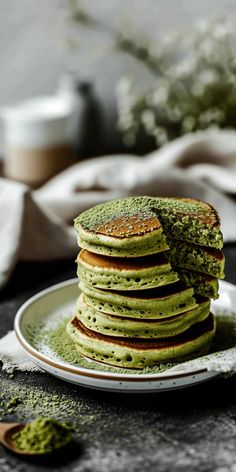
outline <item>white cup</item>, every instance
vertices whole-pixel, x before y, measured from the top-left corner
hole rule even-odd
[[[6,177],[21,181],[33,187],[38,187],[64,168],[74,162],[75,158],[73,150],[75,140],[74,131],[74,115],[75,111],[72,101],[69,97],[64,97],[58,96],[45,97],[29,100],[14,106],[6,107],[1,110],[1,115],[3,122],[4,154],[4,173]]]

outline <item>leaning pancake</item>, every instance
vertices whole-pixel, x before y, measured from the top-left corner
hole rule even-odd
[[[204,202],[192,199],[149,197],[131,197],[126,199],[116,200],[98,205],[84,212],[75,219],[75,226],[78,232],[80,240],[90,246],[91,251],[98,246],[106,246],[110,248],[128,249],[134,246],[142,248],[153,238],[158,237],[164,237],[162,231],[162,226],[165,235],[180,240],[221,249],[223,245],[223,238],[220,229],[220,222],[217,212],[208,204]]]
[[[219,296],[218,290],[219,288],[219,283],[217,278],[212,276],[191,270],[183,269],[178,268],[178,274],[181,280],[189,287],[193,287],[196,294],[212,299],[217,299]]]
[[[167,252],[168,257],[169,256],[172,266],[176,271],[180,268],[190,269],[201,272],[207,274],[214,276],[212,277],[224,278],[224,270],[225,260],[222,251],[212,248],[197,245],[179,241],[175,240],[169,239],[170,251]]]
[[[172,317],[155,320],[147,319],[136,319],[128,317],[127,318],[119,317],[100,312],[86,305],[82,294],[81,293],[77,306],[77,319],[82,322],[85,327],[93,331],[110,336],[148,338],[162,338],[175,336],[189,329],[192,324],[202,321],[208,317],[210,310],[210,300],[202,298],[198,300],[199,305],[195,308],[191,310]]]
[[[171,270],[171,266],[164,254],[158,254],[137,258],[112,258],[92,253],[86,250],[82,250],[77,258],[78,266],[78,275],[82,281],[99,288],[122,290],[130,290],[147,289],[153,287],[157,287],[173,283],[179,279],[177,273]]]
[[[195,324],[185,332],[177,336],[163,339],[148,339],[150,340],[121,338],[116,336],[106,336],[87,329],[75,316],[67,325],[67,333],[76,345],[78,352],[88,357],[104,363],[127,368],[142,368],[153,365],[160,362],[178,360],[194,355],[206,353],[215,331],[215,318],[211,313],[205,320]]]
[[[79,286],[83,294],[83,297],[87,305],[97,310],[109,314],[123,317],[144,318],[154,319],[172,316],[189,310],[197,306],[197,302],[193,296],[193,288],[187,288],[182,282],[178,282],[158,288],[144,290],[130,291],[111,291],[96,288],[80,281]]]

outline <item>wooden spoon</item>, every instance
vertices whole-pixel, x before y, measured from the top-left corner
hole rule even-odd
[[[6,447],[6,448],[15,453],[20,455],[31,456],[36,454],[36,455],[40,454],[37,452],[32,452],[20,450],[16,448],[11,439],[13,434],[21,430],[25,427],[25,424],[15,423],[0,423],[0,443]]]
[[[50,454],[48,452],[30,451],[26,451],[18,449],[15,446],[11,439],[13,434],[23,429],[26,425],[27,424],[15,423],[0,423],[0,443],[15,454],[26,456],[41,456]]]

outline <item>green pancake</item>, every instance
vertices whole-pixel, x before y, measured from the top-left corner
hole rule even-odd
[[[169,261],[164,254],[159,254],[137,258],[112,258],[92,253],[86,250],[82,250],[77,258],[78,266],[78,275],[81,280],[95,287],[106,289],[125,290],[141,290],[165,285],[173,283],[178,280],[178,276],[176,272],[172,271]]]
[[[159,235],[153,235],[153,237],[145,238],[147,242],[143,245],[144,241],[142,241],[142,245],[137,245],[133,244],[131,247],[125,248],[110,247],[106,245],[96,244],[91,243],[84,240],[78,234],[77,242],[80,247],[94,253],[112,257],[139,257],[147,255],[154,254],[165,251],[169,248],[165,236],[162,234],[160,239]]]
[[[106,336],[88,329],[75,317],[67,324],[67,333],[75,344],[79,353],[95,360],[120,367],[141,369],[165,361],[175,361],[206,353],[215,331],[215,317],[211,314],[203,321],[196,323],[183,333],[174,337],[162,339],[151,339],[147,340],[134,338],[136,339],[121,338],[113,336]]]
[[[191,310],[172,317],[159,319],[158,320],[126,318],[106,314],[89,307],[85,302],[82,294],[81,294],[78,301],[77,308],[77,319],[82,322],[85,327],[93,331],[110,336],[148,338],[162,338],[175,336],[189,329],[192,324],[202,321],[208,317],[210,310],[210,301],[207,299],[199,299],[197,307]]]
[[[122,317],[143,318],[155,319],[172,316],[189,310],[197,306],[197,302],[193,296],[193,288],[187,288],[182,282],[178,282],[158,288],[152,289],[133,291],[111,291],[96,288],[80,281],[79,286],[83,294],[84,299],[87,305],[97,310],[105,313]]]
[[[82,248],[98,254],[117,257],[137,257],[162,252],[168,249],[169,247],[160,222],[157,216],[152,212],[148,214],[144,208],[140,208],[138,211],[127,214],[123,212],[111,217],[109,212],[106,220],[96,225],[96,229],[93,227],[89,228],[78,222],[83,214],[86,219],[86,211],[75,221],[75,226],[78,232],[78,245]]]
[[[169,240],[170,250],[166,253],[170,260],[172,266],[177,272],[179,268],[190,269],[204,273],[216,277],[223,279],[224,277],[224,272],[225,260],[222,251],[215,249],[170,239]]]
[[[178,268],[178,274],[181,280],[189,287],[193,287],[196,294],[212,299],[217,299],[219,296],[218,290],[219,288],[219,284],[218,279],[212,276],[191,270],[183,269]]]
[[[93,251],[100,245],[100,251],[103,246],[122,250],[134,247],[142,249],[150,240],[158,235],[160,236],[163,227],[164,234],[168,237],[197,244],[221,249],[223,245],[223,240],[220,228],[220,222],[217,212],[208,204],[204,202],[192,199],[149,197],[130,197],[101,204],[86,211],[75,219],[75,227],[78,232],[82,244],[86,243],[86,248]]]

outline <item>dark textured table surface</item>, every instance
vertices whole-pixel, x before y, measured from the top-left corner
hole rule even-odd
[[[0,448],[0,472],[30,472],[43,470],[80,472],[145,471],[201,471],[236,472],[236,377],[211,381],[192,388],[164,393],[144,395],[129,395],[97,392],[68,384],[46,374],[32,373],[15,373],[13,377],[1,372],[0,376],[1,386],[1,394],[5,400],[10,399],[13,391],[26,392],[21,404],[4,416],[4,421],[18,421],[22,414],[24,419],[30,419],[37,413],[48,415],[51,407],[54,416],[67,418],[79,428],[79,439],[73,450],[66,453],[61,457],[55,457],[50,462],[42,463],[27,462],[17,458]],[[42,289],[57,282],[74,277],[75,267],[73,261],[36,264],[32,263],[22,263],[16,269],[10,283],[0,294],[0,337],[12,328],[15,312],[25,300]],[[236,284],[236,245],[227,245],[225,249],[226,261],[226,280]],[[27,410],[26,403],[32,396],[31,391],[35,397],[35,406]],[[45,398],[50,398],[46,403]]]

